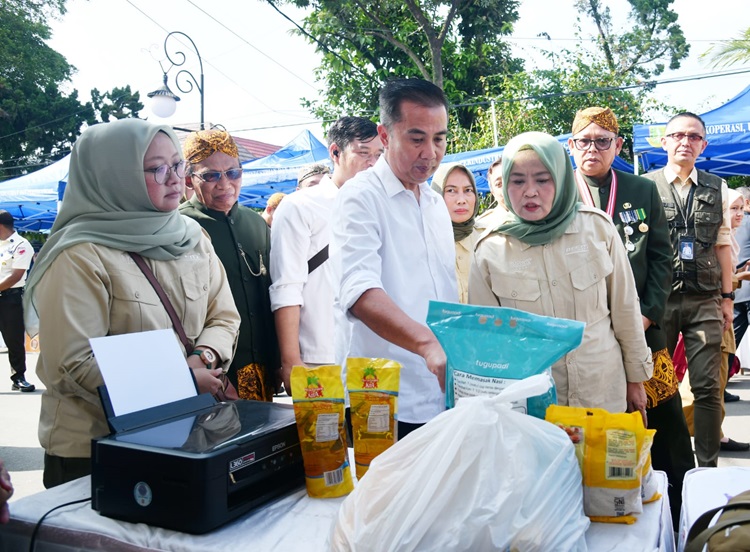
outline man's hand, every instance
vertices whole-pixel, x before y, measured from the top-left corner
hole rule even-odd
[[[644,426],[648,427],[646,410],[647,400],[647,396],[642,382],[628,382],[626,395],[627,403],[627,412],[632,412],[639,411],[642,415]]]
[[[723,331],[726,331],[733,327],[734,311],[734,307],[732,299],[722,299],[721,303],[721,307],[723,319]]]
[[[297,365],[304,366],[303,361],[299,358],[286,360],[282,358],[281,375],[282,380],[286,391],[289,396],[293,395],[292,394],[291,381],[291,376],[292,368]]]
[[[419,350],[418,354],[423,357],[430,372],[436,376],[442,392],[445,392],[445,379],[447,360],[446,355],[436,338],[433,341],[426,344]]]

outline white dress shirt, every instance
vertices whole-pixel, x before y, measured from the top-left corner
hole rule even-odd
[[[340,190],[326,174],[318,185],[297,191],[284,198],[275,212],[271,232],[270,274],[273,283],[270,288],[271,311],[290,306],[301,306],[299,336],[299,342],[302,361],[308,364],[334,364],[337,360],[334,343],[334,292],[330,258],[309,275],[307,262],[331,241],[330,222],[334,201]]]
[[[455,250],[450,216],[442,198],[425,183],[420,185],[420,200],[397,179],[383,155],[372,168],[357,175],[340,190],[333,212],[332,263],[340,288],[340,308],[347,312],[368,289],[383,289],[406,314],[419,323],[425,324],[430,300],[458,302],[455,268]],[[398,406],[400,422],[425,423],[445,409],[445,399],[436,378],[428,369],[422,358],[379,337],[350,313],[351,332],[348,356],[388,358],[402,364]]]

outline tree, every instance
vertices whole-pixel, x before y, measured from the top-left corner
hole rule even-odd
[[[483,92],[480,77],[487,74],[519,71],[523,62],[513,58],[502,37],[510,33],[517,18],[518,0],[428,0],[419,2],[415,0],[266,0],[278,10],[277,4],[291,3],[299,7],[312,8],[299,31],[315,44],[322,57],[321,65],[316,69],[316,77],[323,83],[324,97],[323,102],[305,101],[306,105],[318,116],[324,119],[335,119],[345,113],[375,116],[379,87],[390,77],[421,77],[443,88],[452,104],[461,104]],[[471,126],[475,109],[461,109],[458,114],[462,126]]]
[[[47,22],[50,17],[57,17],[65,12],[65,0],[3,0],[0,5],[0,57],[3,61],[0,70],[0,180],[23,174],[64,156],[80,134],[82,126],[115,117],[134,116],[143,108],[138,93],[133,94],[129,86],[101,94],[96,90],[92,91],[92,102],[84,104],[80,101],[76,89],[66,96],[60,88],[70,81],[71,75],[75,70],[62,55],[50,48],[45,42],[51,36]]]
[[[668,59],[670,69],[679,69],[681,61],[689,55],[689,48],[681,28],[677,23],[678,16],[670,7],[674,0],[627,0],[631,6],[629,18],[631,25],[617,27],[631,29],[620,33],[614,31],[609,8],[603,4],[602,0],[576,0],[576,7],[592,19],[597,29],[597,42],[609,70],[616,75],[635,75],[646,79],[661,74],[665,68],[664,61]]]
[[[738,63],[742,63],[750,61],[750,27],[748,27],[740,37],[721,42],[717,45],[712,47],[700,57],[710,57],[712,67],[726,67]]]

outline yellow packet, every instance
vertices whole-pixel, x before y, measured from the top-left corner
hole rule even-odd
[[[648,429],[644,440],[644,445],[641,451],[641,457],[640,461],[642,478],[641,489],[641,495],[643,504],[651,503],[661,498],[662,495],[658,492],[658,482],[655,477],[653,471],[650,452],[656,430]]]
[[[569,435],[573,434],[581,442],[576,444],[582,469],[585,514],[593,521],[631,524],[637,520],[633,515],[642,512],[641,486],[642,474],[642,451],[647,434],[639,412],[613,414],[602,409],[569,407],[553,405],[548,408],[545,419],[565,429]]]
[[[292,398],[303,460],[308,496],[317,498],[340,497],[353,491],[353,485],[349,463],[345,425],[345,414],[344,391],[341,375],[341,366],[329,365],[312,368],[301,366],[293,366],[291,376]]]
[[[372,460],[395,443],[397,439],[397,401],[399,386],[401,365],[394,361],[377,358],[347,358],[347,386],[349,394],[356,473],[358,479],[362,478],[369,468]]]

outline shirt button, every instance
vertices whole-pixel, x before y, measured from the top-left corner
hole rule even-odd
[[[229,223],[233,225],[234,225],[234,221],[233,219],[229,219]]]
[[[514,298],[518,296],[516,295],[518,295],[516,291],[513,291],[511,294]]]
[[[554,280],[551,282],[553,286],[556,286],[557,285],[557,281]]]
[[[206,284],[203,285],[203,290],[206,291],[208,290],[208,285]]]
[[[140,298],[140,292],[138,291],[135,292],[135,297],[136,299]]]

